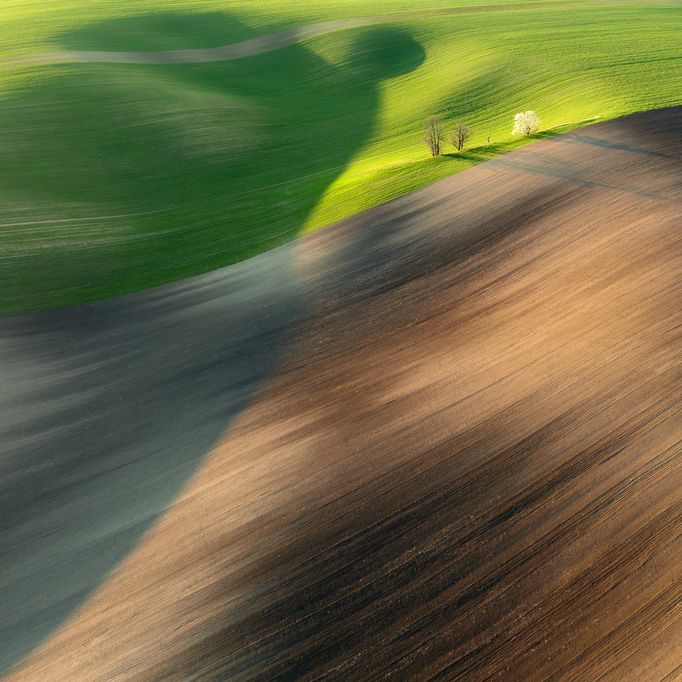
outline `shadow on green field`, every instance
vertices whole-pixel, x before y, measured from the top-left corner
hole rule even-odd
[[[296,235],[320,197],[372,134],[378,110],[380,81],[414,70],[424,59],[424,51],[403,29],[370,27],[351,34],[356,38],[339,64],[329,62],[301,43],[245,59],[201,64],[85,64],[42,67],[41,77],[0,102],[0,128],[5,132],[0,180],[4,190],[0,208],[5,216],[0,242],[3,255],[0,311],[7,312],[86,302],[144,288],[226,265],[289,240]],[[167,14],[118,20],[60,37],[64,48],[91,47],[101,38],[103,47],[122,46],[153,50],[174,42],[183,47],[199,43],[203,32],[210,26],[209,45],[248,34],[248,29],[226,14]]]
[[[470,162],[471,164],[478,163],[494,158],[504,153],[511,151],[520,147],[529,141],[525,139],[517,139],[507,142],[487,144],[469,148],[459,152],[453,152],[442,155],[448,158]]]
[[[550,139],[555,137],[568,131],[562,127],[563,128],[552,129],[548,130],[540,131],[534,134],[529,138],[530,140],[541,139]]]

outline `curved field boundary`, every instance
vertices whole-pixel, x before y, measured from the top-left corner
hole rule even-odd
[[[326,21],[276,32],[239,42],[212,48],[185,49],[158,51],[62,51],[45,53],[20,57],[14,60],[17,64],[72,62],[135,63],[146,64],[204,63],[218,61],[226,61],[248,57],[275,50],[314,37],[339,30],[375,23],[377,19],[367,18],[357,18]]]
[[[442,10],[429,10],[405,13],[330,20],[274,32],[239,42],[216,47],[157,51],[98,51],[64,50],[19,56],[0,61],[4,66],[13,66],[54,63],[120,63],[143,64],[188,64],[235,60],[270,52],[312,38],[341,30],[403,20],[407,18],[424,18],[443,15],[553,7],[556,3],[546,2],[511,5],[498,4],[453,8]],[[586,3],[575,3],[570,6],[582,6]]]

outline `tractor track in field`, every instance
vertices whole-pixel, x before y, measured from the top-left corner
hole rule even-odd
[[[539,8],[550,8],[555,4],[551,2],[530,2],[511,6],[498,4],[453,8],[330,20],[284,29],[230,44],[207,48],[178,49],[157,51],[128,51],[72,50],[66,49],[40,53],[14,56],[0,60],[0,65],[7,67],[45,64],[78,63],[159,64],[194,64],[236,60],[263,54],[310,39],[337,31],[367,26],[398,22],[413,18],[497,11],[508,11]],[[586,7],[590,3],[568,3],[563,6]]]

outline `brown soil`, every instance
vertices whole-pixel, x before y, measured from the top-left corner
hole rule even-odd
[[[682,677],[681,520],[680,233],[682,209],[682,109],[634,116],[535,144],[301,240],[299,270],[310,289],[314,314],[262,392],[215,449],[166,514],[84,606],[8,677],[12,680],[369,679],[392,675],[398,679],[524,680],[674,680]]]

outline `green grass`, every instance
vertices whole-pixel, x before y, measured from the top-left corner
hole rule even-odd
[[[640,110],[682,103],[682,8],[679,4],[546,2],[533,6],[512,1],[475,7],[475,1],[433,0],[415,12],[413,0],[313,0],[309,2],[233,0],[122,0],[95,3],[84,13],[81,1],[63,0],[48,9],[36,0],[0,0],[0,187],[0,312],[11,312],[92,301],[192,275],[234,262],[451,174],[524,143],[510,136],[514,112],[531,107],[541,116],[543,128],[559,130]],[[62,49],[148,50],[216,46],[289,26],[332,18],[388,14],[389,23],[333,33],[248,59],[199,65],[58,64],[20,67],[1,62],[5,56]],[[421,140],[423,120],[433,112],[451,121],[462,117],[476,129],[468,152],[431,160]]]

